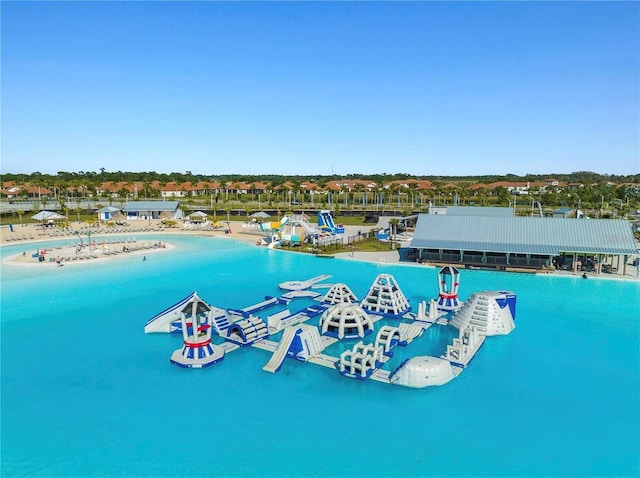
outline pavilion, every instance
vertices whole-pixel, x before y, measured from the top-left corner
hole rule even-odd
[[[589,219],[482,215],[420,214],[407,257],[420,262],[447,263],[462,265],[466,267],[489,268],[507,270],[511,268],[536,269],[555,267],[562,269],[601,272],[603,263],[611,258],[611,268],[616,263],[616,270],[622,264],[625,269],[628,257],[639,253],[629,220]]]
[[[150,219],[159,219],[164,212],[165,216],[169,215],[171,219],[181,219],[183,214],[178,201],[130,201],[125,204],[123,211],[127,218],[132,220],[141,219],[145,220]]]

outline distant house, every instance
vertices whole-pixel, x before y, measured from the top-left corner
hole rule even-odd
[[[20,195],[22,191],[22,187],[18,186],[12,186],[2,190],[3,195],[8,199],[12,199],[16,198]]]
[[[165,218],[167,215],[173,219],[182,219],[183,213],[177,201],[130,201],[124,205],[123,212],[128,220],[147,219],[159,219],[162,214]]]
[[[481,190],[486,191],[484,192],[489,193],[494,189],[492,186],[482,183],[477,183],[473,185],[472,185],[468,188],[472,193],[475,196],[477,196]]]
[[[502,187],[508,190],[511,194],[516,195],[525,195],[529,193],[530,183],[528,182],[521,182],[501,181],[497,181],[499,182],[494,182],[488,185],[493,189],[500,187]]]
[[[177,184],[179,183],[171,182],[163,186],[160,186],[160,192],[162,197],[184,197],[188,195],[185,183]]]

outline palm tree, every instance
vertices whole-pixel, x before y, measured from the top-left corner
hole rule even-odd
[[[477,194],[480,200],[480,204],[483,206],[487,205],[486,204],[487,198],[487,191],[485,188],[481,188],[477,190]]]
[[[399,223],[399,219],[395,218],[391,218],[389,221],[389,227],[390,229],[389,233],[389,237],[391,244],[391,249],[395,249],[395,244],[397,233],[397,228]]]
[[[355,192],[360,194],[360,199],[363,207],[367,206],[365,205],[366,201],[365,188],[363,184],[359,183],[358,182],[355,186]]]
[[[461,205],[468,201],[469,197],[471,197],[471,192],[469,188],[469,184],[466,183],[461,186],[457,193],[459,197],[460,202],[458,203]]]
[[[398,205],[399,207],[400,199],[400,187],[397,183],[393,183],[389,186],[388,190],[389,200],[391,204],[391,202],[393,197],[397,195],[398,199]]]
[[[348,205],[349,187],[345,184],[343,184],[340,188],[340,190],[343,195],[343,200],[345,205]]]
[[[410,187],[411,191],[412,199],[411,204],[412,202],[410,209],[413,209],[418,203],[417,198],[419,194],[421,197],[421,187],[420,183],[416,182],[412,183]]]

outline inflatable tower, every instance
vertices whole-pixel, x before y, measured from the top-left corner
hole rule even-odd
[[[485,291],[472,294],[461,309],[454,315],[449,324],[459,329],[463,330],[472,325],[476,326],[479,332],[485,336],[506,335],[510,333],[515,327],[516,305],[516,294],[510,291]]]
[[[439,310],[450,311],[454,311],[459,309],[461,305],[458,298],[458,290],[460,274],[459,270],[453,266],[447,265],[440,270],[438,274],[438,283],[439,295],[437,301],[437,306]]]
[[[186,368],[203,368],[213,364],[223,359],[225,354],[225,348],[211,345],[212,328],[211,319],[212,314],[208,306],[201,301],[196,295],[190,307],[184,308],[180,314],[181,327],[183,338],[183,347],[173,352],[170,361],[174,364]]]
[[[383,273],[378,275],[371,286],[366,296],[360,304],[363,309],[370,313],[397,318],[410,311],[411,308],[406,298],[395,279],[392,275]]]
[[[347,285],[343,283],[339,283],[334,285],[333,285],[323,298],[323,302],[328,304],[349,303],[357,302],[359,300]]]

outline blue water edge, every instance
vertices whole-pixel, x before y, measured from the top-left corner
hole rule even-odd
[[[362,299],[378,273],[392,273],[415,310],[419,301],[437,297],[437,268],[364,263],[269,250],[222,238],[163,235],[152,236],[175,245],[175,249],[141,256],[130,256],[63,267],[19,267],[3,263],[1,282],[1,476],[6,477],[164,477],[235,477],[602,476],[640,476],[639,435],[640,411],[639,332],[640,284],[636,282],[462,270],[459,297],[465,301],[475,291],[505,289],[517,293],[516,329],[509,336],[489,337],[466,371],[446,386],[415,389],[342,377],[338,371],[288,359],[277,375],[262,371],[271,354],[248,346],[227,355],[223,361],[206,369],[183,369],[170,364],[169,356],[181,346],[181,335],[143,334],[145,321],[194,291],[212,306],[240,308],[280,294],[278,283],[331,273],[330,283],[344,282]],[[414,355],[439,354],[454,334],[434,327],[407,349]],[[3,259],[37,246],[4,246],[0,252]]]

